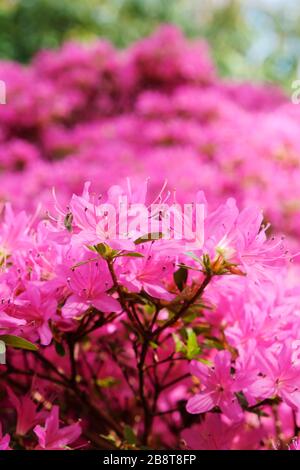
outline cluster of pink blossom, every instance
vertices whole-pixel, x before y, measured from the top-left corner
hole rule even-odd
[[[126,239],[111,237],[107,225],[107,214],[101,208],[109,204],[119,211],[118,197],[126,196],[130,203],[147,204],[147,182],[136,190],[113,185],[105,197],[90,192],[90,185],[86,183],[82,196],[73,195],[65,210],[55,201],[55,209],[48,219],[37,221],[22,212],[15,214],[8,203],[5,207],[2,224],[1,253],[1,283],[2,293],[0,323],[1,337],[8,346],[7,364],[3,368],[2,427],[10,432],[13,448],[61,449],[79,439],[78,446],[134,448],[144,444],[152,447],[241,448],[269,448],[279,439],[282,447],[295,438],[300,415],[300,312],[299,307],[300,291],[297,285],[298,266],[290,264],[282,239],[268,238],[261,211],[252,205],[240,211],[233,198],[211,211],[201,191],[193,199],[204,206],[203,237],[191,252],[186,252],[186,240],[162,235],[156,239],[146,237],[133,215]],[[60,405],[66,424],[61,428],[58,421],[59,407],[52,402]],[[1,446],[8,449],[10,438],[5,433]],[[160,210],[156,217],[160,223],[165,216]],[[11,349],[9,345],[24,348],[23,354],[17,349]]]
[[[204,44],[187,42],[174,27],[167,27],[121,53],[102,41],[90,48],[68,43],[60,51],[40,53],[27,68],[11,63],[0,63],[0,78],[7,83],[7,105],[0,108],[0,191],[3,203],[0,230],[0,340],[7,344],[6,364],[0,366],[0,449],[66,449],[73,448],[120,449],[159,448],[194,449],[295,449],[300,426],[300,295],[297,244],[299,209],[300,150],[297,135],[300,113],[280,92],[269,87],[227,83],[217,77]],[[186,238],[177,236],[173,223],[169,233],[146,233],[133,214],[125,237],[116,237],[102,204],[120,211],[118,200],[124,196],[128,202],[150,208],[152,201],[201,204],[203,211],[203,233],[196,233],[197,243],[189,251]],[[164,210],[154,213],[158,226],[164,226]],[[167,178],[170,191],[161,186]],[[123,181],[129,175],[132,183]]]
[[[68,43],[60,50],[40,52],[28,67],[8,62],[0,62],[0,79],[7,83],[7,104],[0,107],[0,165],[3,171],[0,176],[0,198],[12,201],[20,208],[36,206],[38,200],[49,205],[49,188],[55,187],[66,200],[75,192],[80,192],[84,181],[91,181],[96,191],[103,191],[111,184],[121,184],[125,177],[152,178],[152,188],[157,190],[165,179],[178,190],[178,197],[190,198],[197,187],[202,187],[213,204],[226,197],[234,197],[243,204],[255,201],[263,205],[266,216],[276,228],[292,234],[299,234],[299,140],[300,110],[275,87],[225,81],[217,76],[205,44],[201,42],[188,42],[175,27],[167,26],[124,51],[117,51],[108,42],[100,41],[91,46]]]

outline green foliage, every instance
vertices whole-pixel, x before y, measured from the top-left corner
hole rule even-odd
[[[181,266],[174,274],[174,280],[176,285],[181,292],[184,288],[186,284],[188,276],[188,272],[187,268]]]
[[[299,34],[300,4],[292,0],[282,1],[279,8],[269,3],[269,9],[263,1],[255,6],[250,0],[229,0],[219,3],[208,0],[92,0],[85,2],[78,0],[0,0],[0,57],[26,62],[41,48],[56,48],[64,41],[70,39],[89,40],[102,36],[109,39],[119,47],[124,47],[136,40],[151,33],[159,24],[168,22],[179,25],[189,37],[203,37],[207,39],[212,49],[213,56],[222,75],[229,75],[242,78],[276,81],[290,86],[290,81],[296,78],[300,43]]]
[[[56,341],[54,342],[55,348],[55,349],[58,355],[62,357],[66,356],[65,355],[65,349],[62,343],[56,342]]]
[[[187,359],[191,360],[199,355],[201,351],[200,347],[198,343],[197,337],[194,331],[190,328],[188,328],[187,331],[188,338],[187,341]]]
[[[0,7],[0,56],[7,57],[23,62],[28,61],[40,48],[54,48],[59,46],[70,34],[72,30],[88,29],[93,28],[94,24],[90,9],[83,6],[85,4],[76,0],[66,0],[62,1],[58,0],[19,0],[12,3],[10,8]]]
[[[96,384],[101,388],[110,388],[118,384],[118,380],[111,376],[109,376],[101,379],[97,379],[96,382]]]
[[[97,245],[89,246],[89,249],[96,252],[97,253],[104,259],[108,261],[112,260],[118,257],[136,257],[141,258],[145,257],[141,253],[137,252],[121,250],[115,250],[105,243],[100,243]],[[78,263],[77,266],[81,264],[83,263]]]
[[[173,338],[175,346],[175,352],[180,353],[189,360],[191,360],[198,357],[201,352],[201,349],[198,343],[197,336],[195,332],[192,328],[187,328],[179,335],[173,332]]]
[[[143,244],[147,242],[152,242],[156,240],[161,239],[163,238],[163,234],[160,232],[154,232],[143,235],[142,237],[140,237],[134,241],[135,245],[138,245]]]
[[[36,345],[25,339],[14,335],[10,335],[6,334],[8,335],[0,335],[0,340],[2,341],[8,346],[14,347],[14,348],[27,350],[36,351],[39,349]]]
[[[136,440],[137,442],[136,436],[133,430],[130,426],[126,425],[124,428],[124,437],[127,443],[131,445],[136,445]]]

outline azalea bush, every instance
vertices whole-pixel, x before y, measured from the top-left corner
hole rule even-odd
[[[299,230],[299,110],[276,88],[222,81],[217,75],[206,45],[200,41],[188,42],[177,29],[167,26],[121,53],[102,40],[89,48],[71,42],[57,52],[41,52],[27,68],[10,62],[1,62],[0,74],[7,86],[7,105],[0,107],[1,268],[0,339],[6,346],[6,364],[0,365],[0,449],[50,449],[289,449],[298,447],[300,397]],[[190,217],[181,212],[184,204],[201,208],[200,226],[194,211]],[[128,202],[127,225],[123,227],[120,200]],[[148,230],[132,207],[143,207]],[[188,226],[192,240],[181,227]],[[173,207],[171,219],[166,211],[169,206]]]

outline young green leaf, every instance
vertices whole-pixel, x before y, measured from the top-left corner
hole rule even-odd
[[[65,351],[64,347],[62,343],[59,343],[55,341],[54,343],[55,347],[55,349],[58,355],[62,357],[66,356],[65,355]]]
[[[135,240],[134,243],[137,245],[157,240],[163,238],[163,233],[159,232],[152,232],[154,233],[149,233],[142,236]]]
[[[179,336],[175,333],[172,334],[172,335],[175,345],[175,352],[179,353],[180,352],[185,353],[186,351],[186,347],[185,345]]]
[[[188,271],[186,268],[182,267],[181,267],[174,273],[173,278],[174,276],[174,281],[179,290],[182,291],[184,288],[186,284],[188,276]]]
[[[2,340],[7,346],[11,346],[15,348],[27,350],[36,351],[39,349],[36,345],[25,339],[14,335],[0,335],[0,340]]]
[[[118,384],[118,380],[115,378],[111,376],[107,376],[107,377],[101,379],[97,379],[96,382],[97,385],[102,388],[110,388]]]
[[[124,252],[120,254],[119,253],[118,257],[134,257],[143,258],[144,256],[143,254],[136,252]]]
[[[135,434],[133,430],[130,426],[126,425],[125,424],[124,431],[124,437],[128,444],[129,443],[131,445],[136,445],[136,438]]]
[[[194,358],[199,355],[201,350],[198,343],[197,337],[195,333],[192,328],[187,328],[187,333],[188,337],[187,342],[187,358],[190,360]]]

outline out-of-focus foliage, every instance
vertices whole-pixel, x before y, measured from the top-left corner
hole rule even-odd
[[[295,0],[89,0],[85,2],[79,0],[0,0],[0,57],[27,62],[36,51],[42,48],[58,47],[64,40],[72,38],[88,40],[104,35],[118,46],[123,47],[143,36],[147,35],[160,23],[167,22],[179,25],[188,36],[202,36],[207,38],[211,46],[215,60],[223,75],[233,75],[238,78],[265,79],[289,85],[291,80],[296,78],[298,65],[297,52],[300,48],[300,4]]]
[[[94,30],[96,23],[92,16],[90,8],[84,5],[84,3],[77,0],[18,0],[16,1],[2,0],[0,10],[0,53],[2,57],[9,58],[23,62],[27,62],[36,51],[42,48],[58,47],[66,38],[73,35],[72,31],[78,30],[78,34],[80,37],[80,30]]]

